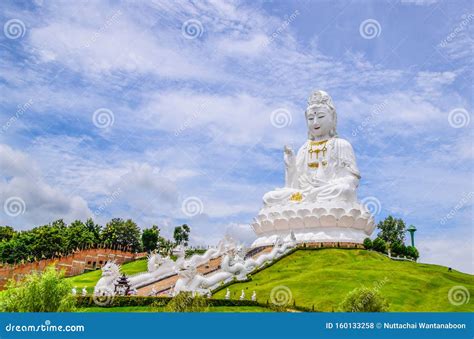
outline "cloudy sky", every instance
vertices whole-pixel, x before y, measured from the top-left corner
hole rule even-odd
[[[362,174],[358,197],[371,202],[377,221],[391,214],[417,226],[416,241],[424,262],[442,264],[473,273],[473,169],[472,74],[474,9],[469,1],[402,0],[368,1],[141,1],[81,1],[71,2],[39,0],[35,1],[3,1],[0,11],[0,180],[0,223],[24,230],[63,217],[67,222],[92,216],[102,225],[113,217],[131,218],[144,228],[157,223],[167,235],[175,225],[187,222],[192,228],[193,244],[211,244],[227,233],[249,242],[254,237],[248,225],[259,210],[263,193],[283,184],[282,146],[288,143],[297,149],[306,139],[304,112],[306,100],[313,89],[324,89],[333,97],[338,114],[338,134],[353,144]]]

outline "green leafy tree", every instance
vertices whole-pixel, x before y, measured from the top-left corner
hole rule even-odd
[[[373,243],[372,245],[372,240],[369,238],[365,238],[363,242],[363,244],[364,248],[368,250],[372,249]]]
[[[171,300],[168,304],[165,309],[166,312],[206,312],[209,310],[206,299],[198,294],[193,297],[190,292],[181,292]]]
[[[102,234],[102,238],[103,242],[110,246],[119,246],[123,248],[129,248],[135,252],[139,251],[141,248],[141,232],[139,227],[133,221],[129,219],[125,221],[119,218],[114,218],[108,223],[103,230]]]
[[[372,249],[375,251],[383,253],[386,253],[387,246],[386,242],[382,239],[381,238],[377,238],[373,241],[372,246],[373,244]]]
[[[187,246],[189,239],[190,227],[186,224],[181,225],[183,226],[179,226],[175,227],[173,235],[176,245],[180,245],[182,244],[186,246]]]
[[[402,256],[406,255],[406,246],[402,243],[398,241],[391,244],[391,253],[396,256]]]
[[[41,273],[32,273],[19,282],[12,280],[9,283],[7,289],[0,294],[0,311],[5,312],[67,312],[74,311],[76,299],[71,295],[71,286],[68,280],[64,279],[64,273],[56,271],[55,266],[49,266]]]
[[[365,287],[360,287],[362,288],[357,288],[350,292],[341,303],[339,306],[340,310],[344,312],[387,312],[389,308],[389,304],[386,299],[382,296],[378,290],[374,289],[370,289]]]
[[[379,230],[378,237],[389,243],[393,243],[397,242],[404,243],[405,238],[406,226],[402,219],[397,219],[389,215],[385,220],[379,222],[377,226]]]
[[[101,231],[102,229],[100,225],[94,223],[93,219],[92,218],[88,218],[85,223],[85,225],[89,232],[93,234],[94,238],[94,245],[98,245],[100,243],[101,239]]]
[[[32,250],[32,254],[38,259],[51,258],[57,253],[63,253],[67,252],[67,237],[66,235],[67,229],[62,220],[54,221],[51,225],[46,225],[35,228],[31,230],[33,237]]]
[[[158,252],[163,256],[170,256],[172,253],[173,248],[174,250],[175,245],[176,244],[172,241],[160,236],[158,240]]]
[[[159,235],[160,231],[158,227],[159,226],[153,225],[152,227],[148,229],[144,229],[142,235],[142,242],[144,251],[149,252],[151,252],[157,249],[158,245]]]
[[[70,224],[66,231],[67,245],[67,252],[69,253],[73,251],[78,248],[81,249],[88,246],[92,246],[94,243],[95,236],[93,232],[92,233],[81,220],[77,220]]]
[[[419,253],[416,247],[411,246],[407,246],[406,249],[406,255],[409,257],[414,258],[412,259],[417,260],[419,257]]]
[[[8,226],[0,226],[0,242],[3,241],[8,241],[11,239],[12,239],[16,232],[12,227]]]

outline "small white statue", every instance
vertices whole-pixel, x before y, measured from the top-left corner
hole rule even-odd
[[[153,287],[150,292],[149,295],[152,296],[156,296],[158,292],[157,291],[154,287]]]
[[[76,287],[73,287],[71,292],[73,296],[74,294],[74,296],[77,295],[77,291]]]
[[[87,291],[86,287],[83,287],[82,290],[82,296],[86,296],[87,295]]]
[[[252,302],[253,301],[256,301],[256,293],[254,290],[253,293],[251,297]]]
[[[228,300],[230,299],[231,293],[229,289],[230,288],[227,288],[225,296],[225,299]]]
[[[211,299],[212,298],[212,294],[211,291],[208,291],[207,296],[208,299]]]
[[[239,298],[240,300],[244,300],[245,298],[245,294],[244,290],[241,290],[241,294]]]

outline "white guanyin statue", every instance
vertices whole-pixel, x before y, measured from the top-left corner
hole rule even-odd
[[[265,194],[263,198],[264,205],[257,216],[252,226],[258,237],[251,246],[255,247],[274,244],[278,237],[288,238],[293,230],[297,242],[329,242],[329,241],[362,243],[364,238],[371,234],[375,226],[372,216],[363,205],[358,202],[356,192],[360,179],[360,175],[352,146],[348,141],[337,136],[337,113],[331,98],[325,91],[315,91],[309,98],[305,114],[308,130],[308,139],[296,154],[288,145],[284,147],[285,186]]]

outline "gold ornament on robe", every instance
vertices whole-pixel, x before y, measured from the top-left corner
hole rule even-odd
[[[297,193],[293,193],[290,198],[291,201],[299,202],[302,201],[303,197],[301,193],[299,192],[295,192]]]
[[[322,153],[322,157],[324,158],[326,157],[327,147],[327,141],[329,140],[325,140],[321,141],[311,141],[309,145],[308,154],[309,152],[309,158],[310,162],[308,162],[308,167],[312,168],[314,169],[319,167],[319,163],[317,160],[316,162],[312,161],[314,157],[314,154],[316,154],[316,160],[320,159],[319,158],[319,154]],[[327,165],[327,161],[323,160],[321,163],[322,167]]]

